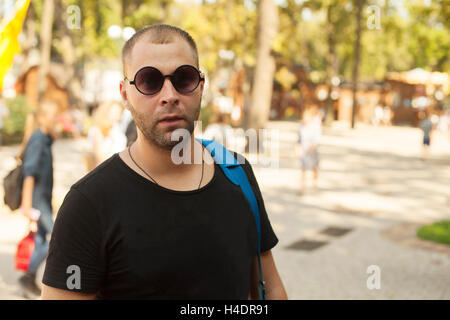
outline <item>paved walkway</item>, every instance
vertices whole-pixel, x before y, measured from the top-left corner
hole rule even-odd
[[[269,216],[280,241],[273,251],[279,271],[285,284],[290,299],[450,299],[450,246],[440,245],[417,239],[414,234],[419,225],[441,219],[450,219],[450,138],[442,135],[437,136],[432,147],[433,158],[426,162],[419,159],[421,134],[418,129],[398,127],[380,128],[360,125],[354,130],[347,129],[344,125],[337,123],[331,128],[325,129],[320,149],[321,157],[321,167],[318,192],[308,192],[303,196],[298,195],[300,179],[299,162],[292,153],[292,146],[296,139],[297,123],[273,122],[268,127],[280,130],[280,167],[276,169],[254,165],[254,170],[260,184]],[[26,231],[26,220],[20,216],[12,214],[4,207],[0,209],[0,299],[20,299],[20,293],[17,286],[17,279],[22,273],[13,269],[13,257],[17,243]],[[54,144],[55,168],[54,204],[58,207],[72,183],[85,173],[81,153],[85,144],[83,140],[61,140]],[[14,165],[12,158],[18,147],[2,147],[0,151],[0,176],[4,176]],[[367,289],[368,266],[378,266],[380,273],[380,289]]]
[[[415,237],[415,232],[420,225],[440,219],[450,219],[450,139],[442,135],[437,136],[432,150],[433,158],[426,163],[419,159],[421,134],[419,129],[398,127],[382,128],[360,126],[355,130],[349,130],[337,124],[333,129],[326,129],[320,149],[321,167],[319,178],[319,192],[298,196],[297,192],[300,186],[299,163],[288,146],[295,141],[297,125],[273,123],[272,128],[283,128],[280,170],[256,169],[271,220],[280,240],[279,245],[273,250],[276,261],[290,298],[295,299],[450,299],[450,246],[430,244]],[[367,274],[367,268],[372,265],[378,266],[380,271],[380,289],[367,289],[367,279],[373,273]],[[328,236],[320,233],[329,227],[336,227],[352,230],[341,236]],[[315,250],[299,250],[287,248],[297,243],[297,247],[307,247],[307,241],[327,242]]]

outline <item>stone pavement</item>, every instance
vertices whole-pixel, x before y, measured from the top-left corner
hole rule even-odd
[[[279,168],[268,168],[258,164],[253,164],[265,201],[265,205],[275,231],[280,241],[273,251],[277,266],[285,285],[290,299],[450,299],[450,246],[436,244],[416,238],[414,233],[420,225],[441,219],[450,219],[450,136],[437,135],[432,147],[432,158],[425,162],[419,159],[421,136],[420,129],[401,127],[376,127],[360,125],[354,130],[348,130],[344,124],[335,123],[332,128],[325,128],[320,148],[321,159],[318,192],[309,191],[303,196],[299,196],[300,177],[299,162],[293,152],[298,124],[288,122],[271,122],[268,127],[280,131],[280,149]],[[13,257],[17,242],[24,236],[27,224],[24,218],[1,207],[0,212],[0,299],[21,299],[16,280],[22,273],[13,269]],[[59,140],[54,144],[55,174],[54,205],[58,208],[70,186],[85,173],[81,152],[85,146],[85,140]],[[14,165],[12,157],[17,151],[17,147],[0,147],[0,177],[4,176]],[[368,266],[378,266],[380,273],[380,288],[370,290],[367,286],[368,279],[372,274],[367,273]]]
[[[415,232],[420,225],[441,219],[450,219],[450,138],[443,135],[436,136],[432,150],[433,158],[426,162],[419,159],[421,136],[420,129],[398,127],[378,128],[360,125],[353,131],[337,124],[331,129],[325,129],[320,148],[321,160],[319,178],[319,191],[301,196],[297,194],[300,184],[299,163],[289,145],[295,142],[297,126],[292,124],[271,123],[272,128],[282,128],[280,170],[255,169],[265,200],[267,210],[280,241],[273,251],[279,270],[291,299],[450,299],[450,246],[433,244],[415,237]],[[380,289],[368,290],[367,281],[372,272],[366,273],[370,265],[378,265],[380,272]],[[352,230],[341,236],[332,236],[321,233],[329,226]],[[316,250],[302,250],[289,248],[297,242],[297,248],[307,248],[305,241],[326,242]]]

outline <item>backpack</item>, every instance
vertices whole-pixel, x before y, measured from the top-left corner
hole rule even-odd
[[[21,204],[22,196],[23,175],[23,171],[22,164],[19,164],[16,168],[10,171],[5,177],[3,181],[4,193],[4,203],[13,211],[19,208]]]
[[[257,256],[259,279],[258,288],[260,300],[265,300],[265,282],[263,281],[261,264],[260,260],[261,240],[261,234],[259,208],[257,201],[252,188],[248,180],[246,173],[236,158],[221,144],[213,140],[197,139],[200,142],[208,149],[215,161],[221,168],[227,178],[234,184],[240,186],[240,187],[249,203],[255,218],[258,238],[257,247]]]

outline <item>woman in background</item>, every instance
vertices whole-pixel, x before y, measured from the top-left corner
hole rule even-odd
[[[317,191],[318,187],[319,156],[318,147],[321,135],[321,120],[319,116],[317,106],[312,106],[304,111],[301,125],[299,131],[299,135],[297,149],[300,152],[302,173],[300,195],[304,194],[306,190],[306,173],[308,170],[312,170],[314,175],[313,186],[314,190]]]
[[[90,149],[86,158],[86,163],[88,171],[90,171],[114,154],[125,149],[127,141],[125,134],[120,129],[119,124],[123,110],[121,104],[115,101],[107,101],[100,104],[93,114],[93,124],[88,133],[88,137]]]

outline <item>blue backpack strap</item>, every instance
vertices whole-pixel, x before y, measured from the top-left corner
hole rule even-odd
[[[261,231],[259,209],[257,201],[252,188],[248,180],[246,173],[236,158],[221,144],[213,140],[197,139],[200,142],[208,149],[215,161],[221,168],[227,178],[234,184],[240,186],[240,187],[249,203],[255,219],[257,230],[258,239],[257,244],[257,256],[259,277],[259,281],[258,285],[260,300],[265,300],[265,283],[263,280],[261,263],[260,259],[261,245]]]

